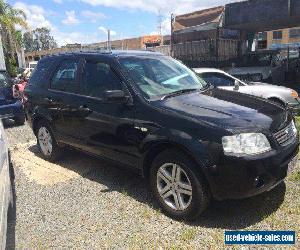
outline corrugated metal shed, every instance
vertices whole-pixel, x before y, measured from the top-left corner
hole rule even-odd
[[[208,28],[214,26],[218,26],[221,18],[221,16],[224,10],[224,6],[220,6],[218,7],[212,8],[193,12],[191,13],[176,16],[175,20],[173,24],[173,31],[176,32],[182,32],[185,30],[189,31],[188,30],[193,27],[198,27],[198,29],[202,29],[202,31],[207,24]]]

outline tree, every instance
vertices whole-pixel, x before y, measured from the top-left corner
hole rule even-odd
[[[7,64],[14,64],[15,60],[15,54],[17,50],[21,48],[22,42],[22,37],[19,32],[16,31],[15,26],[18,25],[27,29],[28,27],[26,21],[26,17],[25,13],[21,10],[15,9],[9,4],[4,1],[5,0],[0,0],[0,29],[2,40],[4,52],[6,59]],[[8,70],[11,71],[8,73],[14,74],[15,69],[15,65],[7,65]]]
[[[27,52],[29,52],[41,50],[47,50],[55,48],[57,48],[57,44],[55,40],[51,35],[50,33],[50,29],[43,27],[42,28],[38,28],[34,30],[31,32],[27,32],[23,34],[24,45]]]
[[[26,52],[30,52],[34,51],[34,49],[33,42],[34,42],[32,33],[30,32],[25,32],[23,36],[23,44],[26,51]]]

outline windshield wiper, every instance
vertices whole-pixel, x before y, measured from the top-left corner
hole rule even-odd
[[[184,89],[172,92],[163,96],[161,99],[162,100],[166,99],[167,98],[179,95],[186,93],[193,92],[199,90],[198,88],[193,88],[195,89],[188,88],[190,89]]]

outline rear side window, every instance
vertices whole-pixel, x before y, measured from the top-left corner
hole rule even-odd
[[[83,76],[81,84],[80,83],[81,89],[81,94],[86,96],[97,97],[103,97],[104,91],[111,90],[121,90],[122,86],[121,82],[119,78],[112,69],[110,65],[106,63],[101,62],[87,61],[85,64]]]
[[[234,86],[235,79],[234,81],[234,79],[222,74],[216,73],[203,73],[199,75],[201,76],[200,77],[204,79],[205,81],[210,83],[211,84],[216,87],[229,86]]]
[[[30,84],[35,85],[40,85],[44,83],[44,79],[48,76],[49,76],[49,73],[54,62],[54,59],[50,59],[49,57],[49,59],[45,59],[39,62],[37,65],[30,78]],[[49,81],[48,82],[49,84]]]
[[[6,72],[0,72],[0,87],[4,87],[8,85],[11,81],[10,78]]]
[[[78,66],[78,62],[74,60],[69,60],[69,59],[61,62],[58,68],[55,72],[52,79],[51,84],[51,89],[53,89],[68,92],[76,92],[78,89],[77,74]]]

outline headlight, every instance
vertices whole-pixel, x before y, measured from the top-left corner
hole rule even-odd
[[[225,136],[222,138],[222,142],[223,148],[225,153],[230,154],[241,154],[252,155],[259,154],[265,152],[272,150],[271,149],[269,142],[265,135],[260,133],[242,133],[244,134],[239,134],[231,136]]]
[[[293,90],[291,90],[291,96],[296,99],[297,97],[298,99],[298,95],[297,91]]]

